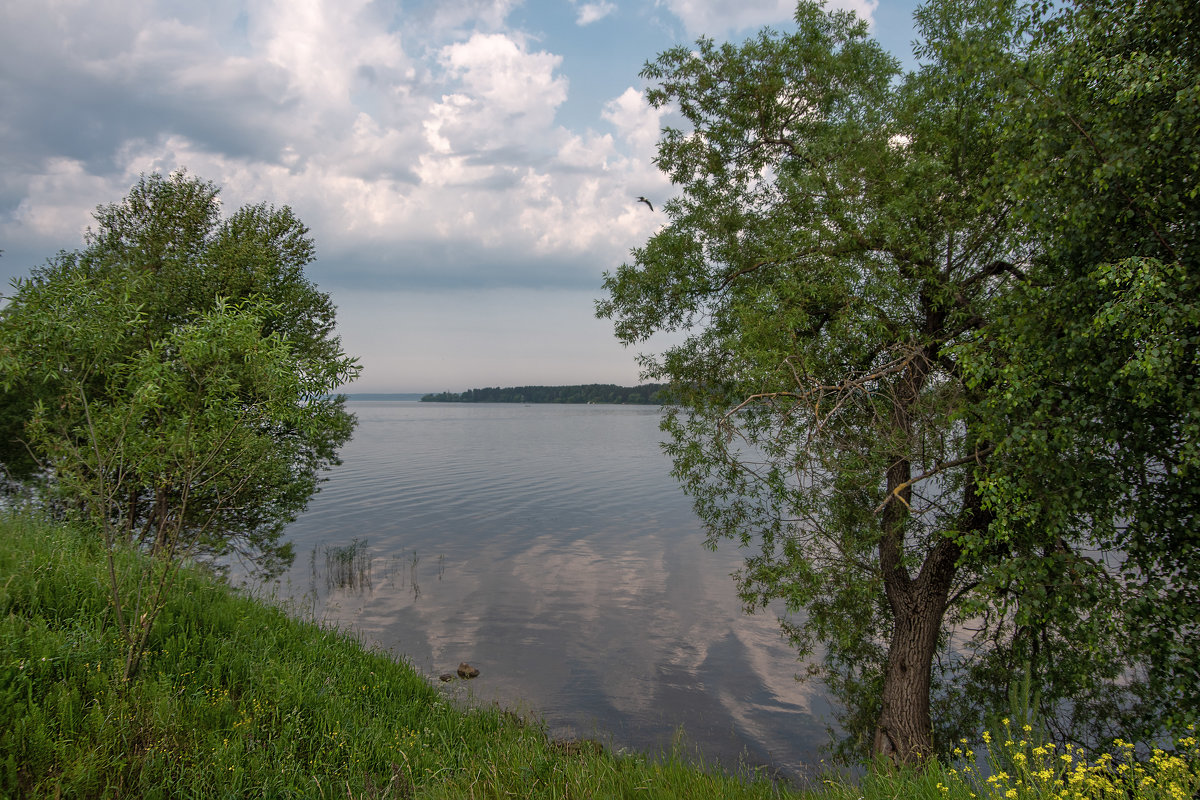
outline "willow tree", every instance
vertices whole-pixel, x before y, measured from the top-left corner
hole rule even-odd
[[[741,45],[700,42],[665,52],[644,69],[653,106],[677,108],[686,125],[664,130],[656,162],[680,191],[664,208],[669,222],[607,280],[597,313],[613,319],[620,340],[636,344],[661,331],[683,332],[683,342],[643,362],[648,379],[670,382],[674,403],[664,423],[675,474],[692,497],[713,544],[726,537],[752,549],[737,577],[741,595],[750,608],[781,600],[792,613],[784,628],[801,654],[823,652],[822,676],[848,703],[844,724],[864,748],[906,763],[928,756],[935,745],[930,703],[935,661],[979,576],[963,557],[962,536],[986,531],[990,521],[971,476],[993,449],[973,426],[973,395],[952,347],[988,323],[996,295],[1026,261],[1013,242],[1010,208],[994,181],[995,152],[1011,149],[995,116],[1015,27],[1004,5],[933,3],[917,13],[924,67],[905,77],[854,16],[802,2],[791,33],[764,32]]]

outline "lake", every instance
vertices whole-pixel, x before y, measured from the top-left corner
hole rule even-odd
[[[689,500],[669,475],[670,462],[658,447],[660,410],[643,406],[440,404],[397,401],[350,401],[359,425],[337,468],[306,511],[286,532],[298,556],[279,589],[318,619],[354,632],[367,642],[405,659],[433,680],[465,660],[482,671],[479,678],[447,684],[447,691],[538,717],[555,737],[593,737],[612,747],[659,753],[682,731],[689,748],[731,769],[741,761],[796,779],[810,774],[832,720],[831,705],[818,688],[793,679],[804,667],[782,638],[774,613],[743,614],[730,574],[742,563],[736,546],[710,551]]]

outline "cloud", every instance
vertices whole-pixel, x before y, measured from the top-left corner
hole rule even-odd
[[[719,37],[726,34],[767,25],[778,25],[792,21],[796,8],[796,0],[663,0],[667,8],[682,21],[689,34]],[[879,0],[831,0],[827,7],[852,10],[861,17],[871,21]]]
[[[419,0],[411,5],[405,4],[407,27],[418,32],[421,37],[435,41],[476,30],[493,31],[503,29],[510,14],[523,0]]]
[[[118,14],[115,5],[14,0],[13,25],[0,32],[0,104],[14,112],[0,121],[0,152],[7,154],[0,180],[0,230],[6,252],[0,268],[14,275],[61,248],[75,248],[96,204],[120,200],[140,173],[184,168],[221,186],[226,207],[264,201],[291,205],[312,230],[321,256],[312,276],[325,287],[454,288],[473,286],[591,287],[661,222],[638,212],[632,197],[666,184],[650,163],[658,120],[632,88],[607,105],[597,101],[591,128],[567,129],[556,120],[571,91],[561,56],[504,24],[513,2],[428,3],[402,13],[365,0],[271,0],[178,5],[137,1]]]
[[[503,34],[475,34],[467,41],[449,45],[442,50],[439,60],[450,80],[458,84],[460,91],[445,95],[432,108],[432,120],[425,125],[435,151],[468,154],[508,147],[510,152],[521,151],[534,135],[552,130],[555,111],[567,99],[568,81],[556,72],[563,57],[545,52],[528,53],[519,42]]]
[[[662,127],[662,118],[669,110],[651,108],[642,93],[630,86],[618,97],[605,104],[602,114],[603,118],[612,123],[617,130],[620,137],[629,143],[635,153],[647,157],[652,154]]]
[[[208,0],[6,0],[0,53],[0,286],[58,251],[78,247],[96,205],[119,201],[141,174],[183,168],[220,186],[226,209],[258,201],[291,206],[312,231],[319,254],[308,275],[336,298],[346,297],[364,355],[400,324],[388,315],[391,307],[465,329],[493,297],[521,308],[491,322],[515,330],[516,320],[553,320],[563,333],[531,332],[520,346],[539,338],[570,342],[568,315],[543,305],[574,297],[570,319],[590,318],[590,298],[599,294],[601,273],[618,265],[666,221],[660,207],[674,189],[652,162],[661,127],[670,112],[649,107],[636,76],[641,60],[675,43],[681,27],[714,35],[791,20],[792,0],[662,0],[614,38],[618,13],[616,0],[575,0],[559,14],[534,14],[517,0]],[[421,369],[462,355],[430,350]],[[446,308],[470,295],[471,312],[447,316]],[[833,0],[871,14],[876,0]],[[632,354],[617,350],[612,363],[632,363]],[[655,214],[635,199],[641,194],[653,200]],[[525,380],[539,383],[532,361]],[[391,300],[412,295],[418,299],[401,306]]]
[[[39,262],[61,248],[68,248],[81,240],[88,226],[93,222],[92,213],[96,206],[112,202],[128,189],[123,176],[117,180],[89,174],[82,162],[65,158],[48,159],[40,174],[29,176],[20,186],[21,197],[12,210],[0,218],[0,240],[4,241],[8,261],[16,254],[32,256],[31,252],[40,242],[55,241],[62,243],[59,248],[44,251],[32,260]]]
[[[602,0],[599,2],[586,2],[577,4],[578,15],[576,21],[579,26],[586,26],[602,19],[614,12],[617,8],[615,4]]]

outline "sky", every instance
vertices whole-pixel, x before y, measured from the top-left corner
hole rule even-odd
[[[593,316],[605,271],[614,271],[667,220],[658,208],[675,190],[652,163],[659,132],[673,117],[646,104],[640,70],[659,53],[700,36],[739,42],[765,25],[788,31],[795,5],[787,0],[195,0],[0,0],[0,291],[59,251],[78,249],[97,205],[120,201],[140,175],[181,169],[219,185],[224,209],[260,202],[292,208],[314,236],[318,257],[305,274],[336,303],[343,347],[363,365],[351,392],[431,392],[497,386],[640,382],[636,351],[616,342],[610,321]],[[915,0],[830,0],[829,7],[850,8],[870,22],[872,35],[910,66]]]

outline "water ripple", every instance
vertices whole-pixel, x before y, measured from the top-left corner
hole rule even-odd
[[[461,405],[402,402],[352,402],[360,422],[354,438],[310,507],[286,532],[301,556],[285,583],[295,595],[307,593],[317,616],[358,632],[434,676],[467,659],[484,673],[469,685],[477,696],[534,711],[555,731],[607,739],[614,745],[653,750],[668,746],[680,725],[706,755],[731,765],[742,757],[797,776],[816,759],[829,706],[819,694],[791,679],[802,668],[780,637],[773,614],[744,617],[729,574],[741,563],[737,549],[708,552],[688,500],[669,476],[669,462],[659,450],[658,409],[642,407]],[[356,538],[366,543],[371,572],[369,588],[338,587],[318,578],[324,559],[304,557],[322,547],[343,547]]]

